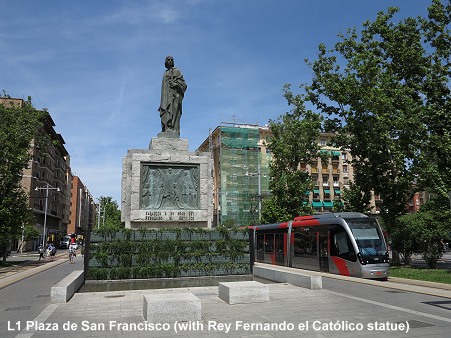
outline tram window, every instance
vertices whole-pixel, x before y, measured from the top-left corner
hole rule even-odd
[[[334,231],[333,234],[333,241],[331,247],[331,255],[340,257],[344,259],[352,261],[356,261],[356,255],[349,237],[345,230],[341,228]]]
[[[273,253],[274,251],[274,234],[266,234],[265,237],[265,253]]]
[[[294,246],[294,256],[311,255],[316,256],[317,254],[317,244],[316,233],[295,233]]]
[[[284,235],[282,234],[276,234],[275,237],[276,252],[283,252],[284,250]]]
[[[259,251],[263,251],[264,247],[264,235],[257,235],[257,250]]]

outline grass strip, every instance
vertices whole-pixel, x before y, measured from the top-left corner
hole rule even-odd
[[[396,266],[392,266],[390,269],[390,276],[395,277],[433,282],[451,284],[451,270],[447,269],[431,269],[420,267]]]

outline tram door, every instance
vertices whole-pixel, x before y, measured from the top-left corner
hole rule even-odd
[[[328,255],[329,257],[328,246],[328,233],[327,231],[325,232],[319,232],[319,259],[320,271],[327,272],[329,272],[329,262]]]
[[[284,238],[284,234],[282,233],[278,233],[280,234],[275,234],[275,256],[276,264],[279,265],[286,265],[285,259],[284,246],[285,241]]]

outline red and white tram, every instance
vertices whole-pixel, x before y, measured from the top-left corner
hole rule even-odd
[[[380,227],[375,218],[369,217],[361,213],[331,213],[296,217],[293,221],[275,224],[258,225],[250,227],[253,232],[255,261],[304,269],[327,272],[348,276],[367,278],[386,279],[389,275],[389,257],[385,240]]]

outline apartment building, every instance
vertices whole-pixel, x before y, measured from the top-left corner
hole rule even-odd
[[[47,148],[45,152],[38,152],[39,145],[33,139],[30,149],[32,156],[27,168],[23,172],[22,186],[29,195],[29,204],[36,218],[35,226],[41,234],[39,240],[32,243],[27,243],[26,249],[37,249],[38,244],[44,242],[57,243],[58,239],[65,233],[69,222],[70,210],[70,184],[71,178],[70,157],[64,145],[65,141],[61,135],[55,132],[54,128],[55,124],[49,113],[45,117],[43,133],[50,136],[50,142],[46,143]]]
[[[67,234],[75,234],[79,237],[84,236],[87,231],[91,230],[95,219],[95,207],[94,200],[89,191],[78,176],[74,176],[72,180],[71,191],[70,219],[67,228]]]
[[[312,164],[300,163],[300,169],[309,173],[315,185],[313,192],[310,193],[309,200],[313,208],[316,212],[333,211],[335,201],[340,203],[343,189],[349,187],[349,183],[353,178],[353,169],[350,163],[351,159],[351,155],[348,151],[328,146],[335,134],[329,133],[321,133],[319,143],[322,152],[328,155],[326,160],[322,159],[319,156]]]
[[[61,236],[78,231],[75,224],[82,224],[87,226],[91,223],[82,222],[76,223],[79,218],[78,213],[82,213],[81,219],[90,219],[92,223],[95,210],[93,203],[89,210],[85,206],[90,205],[93,199],[83,184],[84,194],[83,199],[91,202],[84,202],[84,206],[78,209],[72,206],[73,182],[74,177],[71,170],[69,154],[65,147],[65,142],[61,134],[55,131],[55,124],[50,114],[46,113],[44,118],[42,134],[50,137],[45,145],[46,149],[42,149],[43,145],[37,144],[37,140],[32,140],[29,151],[31,158],[27,166],[23,171],[21,185],[29,197],[29,205],[35,216],[35,227],[40,234],[37,240],[27,242],[22,244],[22,250],[36,250],[41,242],[57,244]],[[9,98],[0,98],[0,103],[6,107],[22,107],[24,103],[23,99]],[[12,245],[13,250],[20,245],[20,240],[15,240]]]

